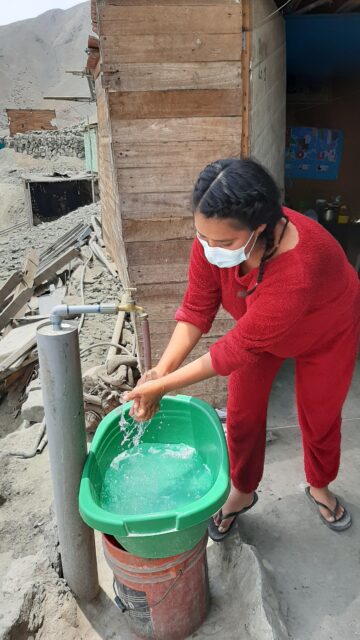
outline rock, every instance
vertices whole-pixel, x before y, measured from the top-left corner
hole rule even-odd
[[[22,428],[7,435],[1,442],[1,454],[7,455],[13,452],[24,451],[29,451],[34,448],[34,444],[37,440],[42,429],[41,423],[36,423],[31,425],[27,422],[28,428]]]
[[[34,390],[29,393],[26,401],[22,406],[21,413],[23,418],[29,420],[29,422],[41,422],[44,416],[44,411],[43,398],[41,390]]]
[[[1,600],[2,615],[0,615],[0,640],[12,640],[29,639],[45,640],[55,637],[59,640],[80,640],[77,630],[77,615],[76,602],[69,589],[52,568],[46,554],[40,552],[35,555],[31,555],[13,560],[3,582],[3,596]]]

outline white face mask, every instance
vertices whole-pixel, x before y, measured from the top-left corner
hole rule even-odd
[[[239,249],[231,250],[219,247],[210,247],[208,243],[197,235],[200,242],[204,249],[205,256],[208,262],[220,268],[230,268],[238,265],[245,261],[249,258],[256,243],[256,238],[251,249],[246,253],[246,248],[256,232],[254,230],[253,232],[245,245]]]

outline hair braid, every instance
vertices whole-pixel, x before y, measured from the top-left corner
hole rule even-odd
[[[260,262],[258,275],[256,283],[253,288],[245,292],[240,293],[241,297],[246,297],[252,294],[256,289],[258,285],[262,282],[264,275],[266,262],[270,255],[273,248],[274,250],[275,240],[274,228],[267,227],[261,236],[265,237],[265,248]]]

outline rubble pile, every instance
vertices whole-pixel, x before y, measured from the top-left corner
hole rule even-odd
[[[6,146],[12,148],[17,152],[26,154],[36,158],[46,158],[50,159],[59,156],[65,156],[85,158],[84,141],[84,127],[80,125],[57,130],[41,131],[32,131],[28,133],[18,133],[11,137],[5,138]]]

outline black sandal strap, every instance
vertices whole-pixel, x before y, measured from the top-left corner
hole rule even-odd
[[[329,507],[323,503],[315,499],[312,495],[310,491],[309,492],[312,499],[316,504],[316,505],[326,509],[331,514],[334,519],[334,523],[340,521],[342,517],[343,518],[345,511],[343,513],[338,519],[336,515],[340,505],[338,498],[335,496],[336,503],[335,504],[335,509],[333,510]]]

